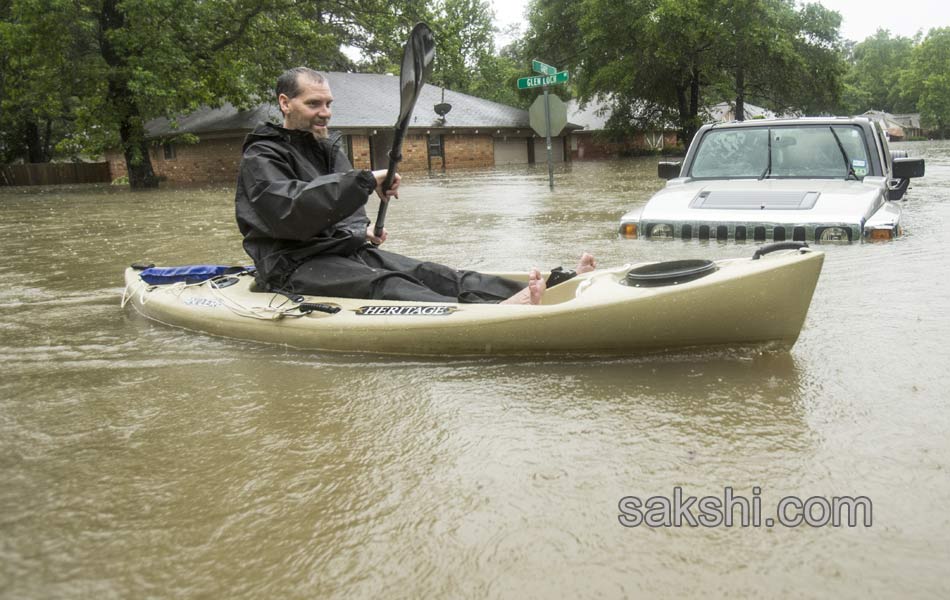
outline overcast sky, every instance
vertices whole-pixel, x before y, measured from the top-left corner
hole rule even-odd
[[[861,41],[874,34],[877,29],[882,27],[889,30],[891,34],[912,37],[919,29],[926,33],[929,29],[939,27],[950,27],[950,0],[820,0],[819,3],[832,10],[839,12],[842,16],[841,34],[843,38],[857,41]],[[490,0],[494,7],[496,18],[496,25],[500,28],[516,23],[524,23],[524,10],[529,0]],[[495,41],[499,48],[510,40],[498,37]]]

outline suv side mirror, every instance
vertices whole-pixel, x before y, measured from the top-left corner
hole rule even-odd
[[[907,158],[902,157],[898,158],[894,158],[891,177],[895,179],[906,179],[920,177],[924,176],[925,172],[925,163],[924,159],[916,158]]]
[[[658,177],[667,180],[679,177],[681,168],[681,162],[661,162],[658,163]]]

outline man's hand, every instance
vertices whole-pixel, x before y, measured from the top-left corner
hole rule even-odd
[[[398,198],[398,188],[402,177],[397,173],[395,172],[391,186],[384,196],[382,189],[382,185],[387,175],[387,169],[371,171],[377,182],[376,192],[380,199],[388,199],[392,197]]]
[[[374,234],[374,226],[370,224],[367,228],[366,233],[367,240],[376,245],[380,245],[387,239],[388,235],[387,231],[384,227],[382,233],[379,237]]]

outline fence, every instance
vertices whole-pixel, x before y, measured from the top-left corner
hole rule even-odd
[[[99,163],[38,163],[7,165],[0,166],[0,186],[19,186],[111,182],[109,162]]]

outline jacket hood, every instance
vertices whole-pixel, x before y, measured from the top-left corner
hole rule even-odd
[[[314,139],[311,133],[306,131],[288,129],[276,124],[269,122],[265,122],[256,127],[251,133],[246,136],[241,150],[245,150],[251,145],[256,142],[264,140],[281,140],[287,142],[305,142],[307,138]],[[332,146],[342,137],[342,133],[338,131],[334,130],[330,131],[326,141]]]

